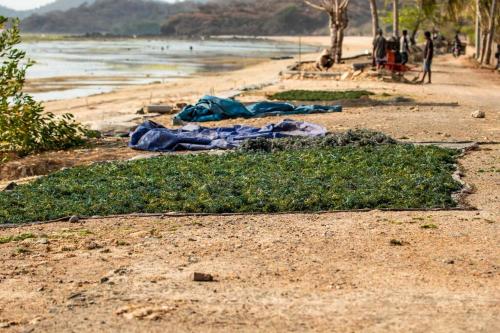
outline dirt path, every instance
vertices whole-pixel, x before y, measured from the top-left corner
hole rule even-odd
[[[499,221],[500,145],[490,144],[468,153],[461,161],[466,181],[477,190],[466,200],[479,210],[460,212],[386,212],[241,216],[235,217],[128,218],[91,220],[76,224],[60,223],[0,230],[0,238],[23,234],[32,238],[0,244],[0,325],[7,332],[86,332],[243,331],[418,332],[500,332]],[[435,85],[421,86],[376,82],[287,81],[268,87],[266,91],[294,88],[359,88],[412,97],[416,101],[402,105],[367,107],[350,107],[340,114],[293,117],[323,124],[332,130],[362,127],[378,129],[400,138],[447,141],[460,140],[500,141],[500,83],[498,74],[469,68],[459,61],[443,57],[436,62]],[[207,283],[193,282],[189,276],[194,272],[212,273],[217,281]],[[476,108],[486,112],[486,119],[474,119],[469,115]],[[252,124],[266,124],[270,119],[237,121]],[[391,245],[391,240],[400,241],[402,245]],[[147,95],[148,88],[136,93]]]

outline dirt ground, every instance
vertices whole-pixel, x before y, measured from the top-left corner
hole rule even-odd
[[[499,224],[500,220],[500,146],[490,142],[466,154],[460,161],[466,180],[476,190],[466,198],[476,211],[410,212],[382,212],[274,215],[157,217],[129,217],[89,220],[74,224],[56,223],[0,230],[0,239],[25,234],[26,240],[0,243],[0,328],[7,332],[98,332],[231,331],[428,332],[500,332]],[[490,71],[471,68],[466,59],[436,58],[434,84],[425,86],[371,81],[286,80],[246,95],[243,99],[254,100],[269,92],[292,88],[311,89],[337,89],[360,88],[388,94],[413,98],[412,102],[370,106],[348,106],[343,113],[294,117],[323,125],[332,130],[365,127],[382,131],[401,139],[416,141],[465,141],[500,142],[500,76]],[[78,164],[79,157],[93,153],[95,158],[106,153],[108,158],[127,158],[140,153],[123,148],[119,140],[117,146],[92,148],[68,154],[64,158]],[[211,84],[231,86],[226,80],[253,72],[255,82],[267,81],[277,70],[277,62],[269,62],[223,77],[215,77]],[[134,108],[137,102],[125,98],[127,93],[148,96],[156,87],[148,86],[135,92],[125,91],[99,96],[103,110],[114,99],[120,109]],[[189,84],[180,82],[178,91],[162,92],[161,100],[177,94],[188,102],[203,89],[198,82],[188,94]],[[259,125],[280,120],[275,118],[220,122],[216,124],[241,123]],[[214,275],[215,282],[194,282],[191,277],[195,271]],[[479,109],[487,113],[484,119],[471,118],[471,112]],[[78,100],[67,101],[67,107],[79,111]],[[48,106],[54,110],[63,105],[55,101]],[[158,120],[168,126],[171,119],[166,116]],[[89,109],[81,117],[92,117]]]

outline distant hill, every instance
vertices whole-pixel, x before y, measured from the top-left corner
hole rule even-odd
[[[324,34],[328,32],[328,16],[323,12],[309,7],[301,0],[195,0],[171,3],[159,2],[152,0],[60,0],[44,7],[22,21],[22,29],[29,32],[73,34],[102,33],[120,35],[150,35],[161,34],[169,36],[247,35],[279,35]],[[350,21],[348,33],[353,34],[370,33],[370,12],[367,0],[350,0]],[[45,12],[50,8],[59,10]]]
[[[182,2],[170,4],[165,2],[160,2],[145,0],[96,0],[89,4],[85,3],[78,7],[70,9],[66,11],[54,11],[43,14],[34,14],[26,18],[22,22],[22,30],[28,32],[51,33],[83,34],[88,33],[104,33],[122,35],[140,34],[145,35],[159,34],[161,25],[168,16],[177,14],[183,12],[194,10],[196,5],[190,2]]]
[[[56,0],[55,2],[51,3],[48,4],[37,9],[35,9],[33,13],[42,14],[57,10],[61,11],[65,11],[72,8],[78,7],[84,4],[91,4],[96,1],[94,0]]]
[[[196,11],[171,16],[162,26],[162,33],[166,35],[179,35],[183,36],[206,35],[278,35],[282,34],[286,35],[309,34],[319,33],[323,34],[327,32],[328,16],[323,12],[309,7],[301,0],[284,0],[280,1],[258,0],[213,0],[205,4],[198,5]],[[368,1],[364,0],[352,0],[349,6],[350,16],[349,33],[356,34],[370,33],[370,24],[371,16]]]
[[[58,10],[63,11],[80,6],[86,3],[91,4],[96,0],[56,0],[56,1],[32,10],[27,10],[21,11],[13,10],[3,6],[0,6],[0,15],[14,17],[24,18],[36,13],[37,14],[44,14],[49,12]]]
[[[0,14],[1,16],[10,17],[14,17],[18,16],[18,11],[8,8],[4,6],[0,5]]]

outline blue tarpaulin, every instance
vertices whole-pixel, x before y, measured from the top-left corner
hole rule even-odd
[[[320,113],[341,112],[343,108],[339,105],[332,106],[314,105],[306,105],[296,106],[292,104],[283,102],[260,102],[246,106],[239,102],[231,99],[224,99],[212,96],[205,96],[200,99],[196,105],[188,105],[178,114],[174,118],[174,124],[179,120],[186,122],[196,122],[217,121],[225,119],[238,118],[248,118],[270,116]]]
[[[178,129],[168,129],[152,121],[147,121],[138,127],[135,131],[130,134],[130,138],[129,147],[134,149],[160,152],[186,150],[232,149],[237,147],[245,140],[256,138],[279,138],[291,136],[324,136],[327,132],[324,127],[311,123],[289,120],[285,120],[277,124],[270,124],[261,128],[247,126],[237,125],[230,127],[207,128],[196,125],[188,125]]]

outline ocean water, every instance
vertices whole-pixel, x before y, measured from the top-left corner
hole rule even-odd
[[[275,42],[260,40],[210,40],[204,41],[125,39],[118,40],[79,40],[45,41],[23,43],[22,47],[36,64],[28,71],[28,90],[36,99],[41,101],[72,98],[108,92],[122,86],[159,82],[165,82],[206,72],[225,71],[239,69],[245,64],[259,59],[280,56],[292,56],[299,52],[297,44]],[[314,48],[302,46],[302,52],[312,52]]]

